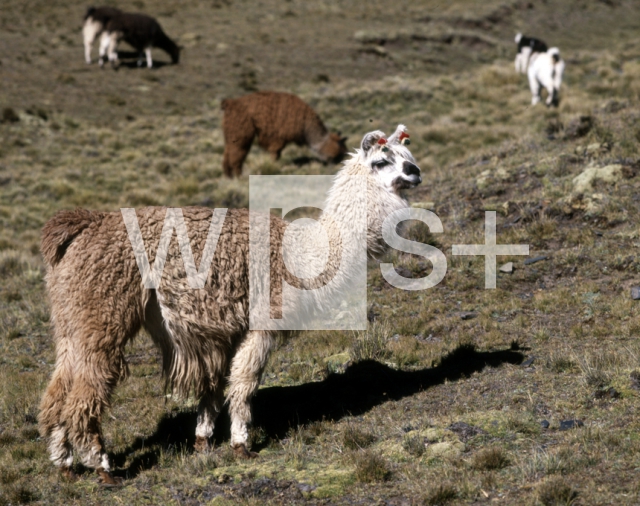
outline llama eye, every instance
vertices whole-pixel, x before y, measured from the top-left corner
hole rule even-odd
[[[380,169],[390,164],[391,163],[389,160],[385,159],[382,159],[372,162],[372,166],[378,169]]]

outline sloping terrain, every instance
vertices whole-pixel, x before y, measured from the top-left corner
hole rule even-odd
[[[85,6],[81,2],[5,1],[0,12],[0,432],[0,504],[206,504],[477,504],[638,504],[640,380],[639,301],[631,300],[631,287],[640,286],[640,192],[640,6],[630,0],[587,1],[427,2],[282,1],[136,2],[118,7],[151,13],[185,49],[180,65],[138,69],[130,58],[116,71],[83,63],[80,28]],[[236,461],[228,446],[228,415],[223,413],[212,454],[194,454],[195,399],[175,399],[163,392],[158,353],[144,333],[129,346],[130,377],[117,389],[103,429],[125,487],[110,491],[99,486],[94,475],[79,468],[80,481],[63,482],[49,461],[35,425],[39,400],[55,362],[39,247],[39,229],[56,210],[78,206],[108,210],[149,205],[232,207],[248,206],[248,174],[333,174],[338,167],[319,163],[306,148],[288,147],[278,163],[254,147],[239,181],[223,180],[220,99],[254,89],[275,89],[297,93],[317,110],[329,127],[343,131],[354,149],[365,132],[378,128],[390,133],[400,121],[410,128],[413,152],[423,172],[423,184],[406,194],[412,205],[436,211],[445,233],[432,235],[414,223],[408,233],[416,240],[437,245],[449,259],[445,281],[424,293],[395,290],[383,280],[376,262],[370,263],[368,297],[370,327],[367,332],[306,332],[277,346],[255,401],[254,448],[261,453],[257,461]],[[532,108],[526,78],[513,72],[515,32],[536,35],[559,47],[567,65],[559,109]],[[452,256],[451,245],[483,243],[485,210],[498,212],[497,243],[530,245],[530,257],[498,257],[499,266],[513,261],[513,273],[498,273],[497,290],[484,290],[484,259]],[[403,275],[424,276],[432,267],[420,258],[392,252],[381,260],[394,262]],[[169,57],[156,49],[154,59],[168,63]]]

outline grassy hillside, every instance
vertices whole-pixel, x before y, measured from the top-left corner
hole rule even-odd
[[[630,299],[631,287],[640,285],[640,196],[640,5],[630,0],[392,2],[239,0],[110,2],[126,10],[141,10],[157,17],[169,35],[186,47],[180,65],[138,69],[130,59],[117,71],[84,64],[80,29],[85,8],[83,3],[5,0],[0,11],[0,409],[0,504],[263,504],[267,503],[358,504],[637,504],[639,499],[640,429],[640,302]],[[423,172],[423,184],[406,195],[412,204],[434,210],[443,221],[444,233],[432,236],[415,226],[412,237],[438,245],[448,258],[448,273],[440,286],[424,292],[400,292],[385,282],[375,261],[369,267],[368,305],[371,323],[368,332],[306,332],[277,346],[254,404],[253,442],[261,457],[253,462],[237,461],[228,447],[229,421],[225,412],[216,430],[216,449],[208,455],[194,454],[195,399],[175,399],[163,391],[158,353],[143,333],[129,347],[130,376],[116,391],[103,430],[124,488],[103,489],[93,474],[78,467],[81,479],[71,484],[60,479],[36,430],[37,407],[55,362],[39,247],[39,229],[56,210],[79,206],[105,210],[149,205],[239,207],[248,205],[248,174],[333,174],[338,167],[318,163],[305,148],[288,147],[278,163],[254,147],[239,181],[221,178],[223,142],[219,101],[255,89],[292,91],[314,106],[329,127],[349,136],[348,147],[355,148],[365,132],[378,128],[390,133],[400,121],[410,128],[413,152]],[[531,107],[526,78],[513,73],[514,35],[521,30],[560,48],[567,65],[559,109]],[[484,259],[451,256],[451,245],[484,242],[484,210],[498,211],[498,243],[530,244],[531,257],[547,258],[525,266],[525,257],[498,257],[499,265],[513,261],[514,273],[499,273],[496,290],[484,290]],[[385,258],[421,277],[430,267],[410,255],[391,253]],[[168,63],[169,57],[156,49],[155,60]],[[562,431],[561,423],[573,420],[575,427]]]

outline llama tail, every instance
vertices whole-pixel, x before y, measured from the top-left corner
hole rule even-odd
[[[553,68],[552,71],[552,77],[554,84],[554,88],[559,89],[561,83],[565,65],[564,61],[561,59],[559,50],[556,46],[548,50],[548,54],[551,56]]]
[[[559,103],[559,94],[563,76],[565,65],[564,61],[560,58],[560,50],[556,47],[552,47],[547,52],[551,58],[552,65],[551,74],[553,93],[551,104],[557,107]]]
[[[522,33],[518,32],[515,37],[515,43],[519,44],[522,38]]]
[[[60,211],[46,223],[42,230],[41,245],[41,251],[47,266],[52,267],[59,263],[62,259],[68,247],[79,234],[97,220],[100,215],[84,209],[79,208],[73,211]]]

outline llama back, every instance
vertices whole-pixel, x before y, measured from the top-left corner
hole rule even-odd
[[[112,18],[122,13],[119,9],[111,7],[89,7],[83,19],[85,21],[90,18],[95,22],[101,23],[104,27]]]
[[[253,121],[258,133],[260,145],[269,145],[268,138],[275,137],[286,142],[294,142],[301,145],[307,143],[311,145],[321,141],[327,134],[326,128],[314,110],[302,100],[294,95],[286,93],[278,93],[265,91],[256,93],[237,99],[246,109]]]
[[[124,13],[111,19],[108,24],[107,28],[109,32],[123,32],[125,40],[137,49],[143,49],[145,45],[152,42],[155,37],[157,31],[161,29],[159,23],[153,18],[144,14],[134,13]]]
[[[111,308],[112,313],[122,309],[122,318],[130,322],[125,327],[131,330],[127,336],[142,325],[146,327],[161,349],[163,357],[163,373],[170,390],[186,398],[192,390],[200,397],[207,389],[207,370],[225,366],[214,362],[221,357],[220,351],[238,346],[235,339],[248,329],[249,311],[248,277],[249,273],[249,215],[247,210],[229,209],[225,218],[204,288],[196,291],[189,286],[178,241],[174,232],[168,250],[160,284],[155,290],[145,290],[121,213],[104,213],[93,226],[85,227],[77,238],[78,244],[65,258],[65,268],[49,276],[52,311],[58,321],[71,319],[57,315],[78,310],[70,307],[69,300],[78,301],[98,314],[104,313],[99,306]],[[212,209],[197,207],[186,207],[182,209],[195,265],[200,266],[212,217]],[[149,265],[153,268],[167,208],[150,207],[137,210],[136,214]],[[284,222],[272,219],[271,236],[271,279],[282,279],[284,266],[279,246],[284,232]],[[271,300],[280,305],[282,289],[281,284],[275,283],[271,287]],[[119,276],[111,276],[114,265],[118,268]]]
[[[84,209],[79,208],[73,211],[67,210],[59,212],[45,224],[42,231],[41,242],[41,251],[47,267],[53,267],[61,261],[67,249],[74,239],[92,224],[101,219],[103,213],[94,213]]]
[[[157,20],[150,16],[138,13],[120,13],[119,15],[112,17],[107,25],[108,32],[118,32],[123,34],[124,40],[139,51],[151,46],[154,46],[164,50],[170,54],[174,63],[178,63],[179,57],[179,48],[165,33]]]

